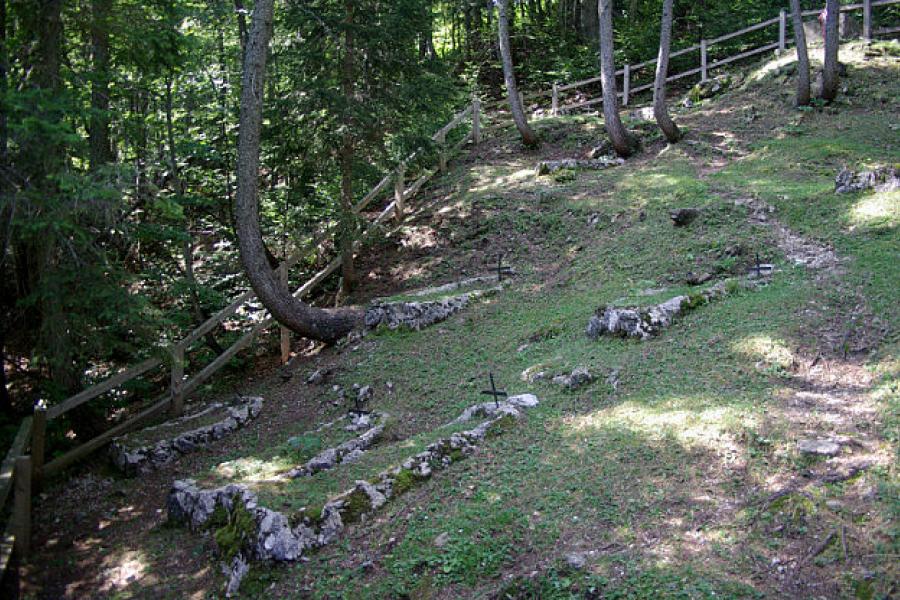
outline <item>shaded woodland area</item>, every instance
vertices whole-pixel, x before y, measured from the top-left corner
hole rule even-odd
[[[897,233],[900,222],[900,0],[309,0],[0,0],[0,451],[0,596],[35,598],[548,598],[890,598],[897,590],[900,393]]]
[[[0,124],[0,249],[3,379],[0,403],[8,437],[36,400],[56,403],[125,366],[155,355],[246,288],[238,260],[234,207],[241,73],[253,6],[241,2],[4,0],[0,9],[3,109]],[[277,4],[265,92],[260,173],[262,227],[270,266],[298,251],[305,269],[313,273],[333,252],[347,256],[360,224],[348,207],[402,157],[418,147],[433,148],[428,135],[471,96],[503,97],[497,13],[492,2],[403,0],[396,2],[312,2]],[[520,88],[544,90],[551,82],[596,75],[599,27],[598,4],[579,0],[508,2],[509,38]],[[711,1],[674,3],[671,46],[672,50],[768,16],[782,6],[773,0]],[[630,0],[611,7],[616,64],[655,57],[659,43],[661,2]],[[52,433],[63,446],[67,437],[89,437],[106,427],[110,414],[151,390],[139,385],[107,400],[105,408],[79,408]],[[323,305],[352,302],[354,261],[345,259],[343,271],[314,302]],[[240,333],[220,328],[206,334],[200,353],[217,353]]]

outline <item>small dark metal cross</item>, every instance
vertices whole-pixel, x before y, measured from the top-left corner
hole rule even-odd
[[[358,394],[354,401],[354,407],[348,413],[354,414],[360,416],[371,414],[371,411],[366,409],[366,405],[368,404],[368,399],[361,400]]]
[[[505,275],[509,276],[512,275],[512,268],[509,266],[504,266],[503,261],[504,253],[499,253],[497,261],[497,272],[498,282],[502,281],[503,276]]]
[[[480,392],[483,394],[492,396],[494,399],[496,407],[499,408],[499,397],[508,398],[508,393],[504,390],[497,390],[495,384],[493,373],[492,372],[489,374],[490,378],[491,390],[487,390]]]
[[[759,257],[759,253],[757,251],[756,256],[756,268],[755,266],[757,277],[761,277],[761,265]]]

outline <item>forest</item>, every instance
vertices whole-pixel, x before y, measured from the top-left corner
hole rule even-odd
[[[74,394],[106,374],[147,357],[161,345],[195,327],[241,291],[233,209],[242,53],[248,35],[250,8],[228,2],[38,2],[6,0],[3,7],[2,82],[5,100],[2,118],[2,295],[3,415],[10,422],[41,398],[52,404]],[[428,141],[429,135],[472,95],[501,98],[503,77],[496,37],[497,20],[492,2],[403,2],[288,3],[276,11],[271,63],[267,76],[261,172],[261,220],[271,263],[300,251],[310,272],[357,229],[346,209],[404,156]],[[593,2],[516,2],[508,17],[520,86],[527,89],[589,77],[598,73],[598,14]],[[728,32],[778,12],[778,1],[677,3],[672,48]],[[614,7],[617,63],[653,58],[658,44],[659,2],[632,0]],[[103,415],[76,414],[74,426],[92,430]],[[212,352],[227,346],[228,331],[205,337]],[[352,275],[343,274],[348,291]]]
[[[396,401],[394,384],[404,385],[399,362],[419,354],[404,333],[387,333],[370,323],[373,305],[393,320],[381,299],[419,284],[443,284],[487,271],[506,295],[502,274],[521,276],[541,290],[601,274],[630,289],[672,287],[625,256],[663,244],[648,262],[684,259],[701,284],[780,261],[789,232],[730,231],[732,213],[683,205],[742,195],[769,201],[796,220],[794,229],[818,239],[854,233],[815,233],[832,217],[810,205],[783,207],[755,153],[772,139],[785,154],[784,172],[794,169],[782,138],[855,128],[853,118],[887,119],[872,142],[835,140],[808,149],[807,173],[788,176],[784,198],[801,193],[803,177],[824,174],[830,188],[837,168],[870,170],[882,217],[870,252],[857,260],[878,275],[859,275],[859,313],[841,334],[845,361],[861,321],[879,332],[885,362],[868,370],[897,377],[889,257],[896,257],[896,192],[876,182],[896,180],[898,137],[896,119],[896,43],[871,38],[896,36],[900,3],[793,0],[305,0],[0,0],[0,448],[18,447],[24,418],[40,418],[39,461],[53,461],[100,435],[104,447],[126,421],[158,404],[181,418],[185,369],[199,371],[220,356],[224,368],[189,390],[200,404],[259,395],[246,383],[267,377],[295,383],[331,381],[341,400],[369,401],[364,378],[350,379],[361,368]],[[617,222],[633,208],[594,207],[588,215],[600,233],[579,233],[583,198],[617,189],[629,198],[641,188],[657,194],[634,204],[640,229],[658,198],[667,198],[677,232],[701,216],[703,240],[669,248],[655,236],[641,242]],[[515,361],[548,340],[560,339],[574,313],[554,306],[534,332],[508,332],[510,365],[504,384],[531,380]],[[434,201],[462,214],[446,231],[422,218],[426,205],[393,206],[393,227],[369,222],[391,199],[404,200],[404,180]],[[315,361],[369,344],[396,344],[377,373],[363,360],[314,369]],[[497,216],[485,216],[537,163],[562,190],[525,190]],[[896,569],[865,563],[879,573],[873,586],[855,575],[821,597],[841,597],[850,588],[896,593]],[[703,194],[680,172],[655,172],[665,148],[698,165],[696,180],[718,177]],[[471,581],[444,563],[427,582],[446,597],[469,597]],[[431,597],[409,579],[428,565],[407,569],[371,597]],[[582,384],[573,367],[592,360],[560,348],[542,358],[566,363],[562,384],[569,394]],[[736,283],[687,295],[684,307],[728,302]],[[434,428],[445,407],[427,417],[412,417],[397,441]],[[770,94],[714,111],[719,83],[733,94]],[[270,314],[283,334],[242,342]],[[141,364],[143,376],[92,394],[96,386]],[[535,580],[502,597],[556,597]],[[753,50],[769,43],[780,63],[750,76],[761,55]],[[882,493],[896,484],[896,454],[879,468]],[[491,392],[507,367],[496,355],[477,354],[490,367]],[[607,190],[604,169],[591,184],[579,178],[597,168],[628,171]],[[476,331],[469,351],[501,350],[486,331]],[[770,433],[742,432],[756,452],[768,453]],[[588,84],[566,90],[566,99],[585,108],[557,111],[558,89],[588,79]],[[593,243],[605,244],[589,267],[572,258]],[[868,552],[892,553],[897,545],[895,516],[887,519],[891,541]],[[311,441],[281,429],[271,448]],[[34,597],[79,597],[39,586],[31,570]],[[868,241],[840,241],[823,245],[853,254]],[[744,160],[760,172],[728,179],[731,167]],[[773,72],[780,82],[762,93],[748,86]],[[765,583],[762,595],[790,597],[799,591]],[[288,293],[316,276],[317,288],[299,300]],[[526,163],[518,175],[506,173],[498,157]],[[617,399],[619,366],[602,378]],[[233,574],[241,570],[228,561],[252,557],[241,549],[224,552]],[[458,143],[468,158],[448,159],[445,145]],[[574,203],[566,210],[548,207],[561,193]],[[464,203],[486,189],[495,190],[463,210],[449,199]],[[445,124],[473,121],[467,138]],[[488,367],[471,367],[478,386],[487,381]],[[328,415],[293,416],[316,426]],[[219,530],[233,535],[238,511]],[[792,510],[810,513],[803,493]],[[309,597],[279,586],[279,597]],[[60,484],[42,481],[37,468],[33,489]],[[729,74],[707,78],[708,63]],[[643,125],[630,106],[647,106]],[[828,529],[828,548],[845,529]],[[894,404],[881,419],[897,425]],[[687,71],[698,75],[671,81],[666,76]],[[875,452],[883,459],[895,432]],[[464,297],[465,306],[495,288]],[[78,465],[58,480],[77,480]],[[482,163],[498,171],[473,175]],[[774,95],[773,116],[761,115]],[[763,210],[746,200],[752,218]],[[741,249],[725,251],[733,235]],[[716,268],[702,262],[716,251]],[[598,312],[605,326],[616,314]],[[231,311],[235,297],[250,299]],[[339,267],[318,278],[338,258]],[[426,242],[446,233],[448,242]],[[437,176],[437,188],[421,186]],[[575,415],[584,407],[558,409]],[[333,589],[354,589],[344,580]]]

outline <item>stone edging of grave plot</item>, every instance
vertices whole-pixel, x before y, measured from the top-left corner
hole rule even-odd
[[[608,306],[599,310],[589,321],[586,331],[588,337],[594,340],[605,334],[614,336],[649,339],[671,325],[676,318],[704,305],[742,289],[752,289],[757,286],[751,281],[731,279],[718,283],[705,290],[687,295],[679,295],[659,304],[647,307],[620,307]]]
[[[481,290],[476,290],[455,296],[432,301],[414,302],[393,302],[375,303],[366,309],[365,324],[368,329],[375,329],[382,325],[391,330],[396,330],[402,327],[418,331],[423,328],[445,320],[454,314],[462,310],[474,299],[502,290],[502,284],[494,287]]]
[[[285,475],[289,478],[295,478],[311,476],[319,472],[329,470],[339,465],[354,462],[366,451],[379,441],[384,431],[389,415],[380,413],[370,414],[352,414],[351,423],[346,429],[350,431],[358,431],[365,428],[365,432],[355,438],[346,441],[334,447],[324,450],[303,464],[293,469]]]
[[[114,439],[109,450],[112,461],[125,475],[130,477],[146,474],[163,465],[171,463],[182,455],[187,454],[223,438],[244,426],[260,414],[263,404],[263,397],[243,397],[239,406],[226,407],[225,418],[218,422],[184,432],[172,438],[160,440],[155,443],[132,448],[128,446],[128,435]],[[157,430],[173,424],[178,424],[202,417],[225,405],[215,404],[199,412],[150,429]]]
[[[248,570],[250,560],[284,562],[299,561],[305,552],[324,546],[336,540],[347,525],[365,519],[384,505],[390,499],[404,493],[418,483],[431,477],[435,470],[444,468],[475,452],[478,445],[492,432],[502,432],[509,420],[522,416],[521,410],[538,405],[537,396],[525,394],[497,403],[484,403],[466,410],[454,423],[464,422],[476,416],[485,415],[491,417],[472,429],[452,434],[427,446],[425,450],[406,459],[401,465],[384,471],[370,481],[357,481],[354,486],[331,500],[313,514],[302,513],[293,520],[281,513],[259,506],[257,496],[244,487],[234,484],[211,490],[200,489],[193,480],[175,481],[167,499],[168,517],[175,523],[185,524],[192,530],[215,529],[214,538],[226,562],[223,570],[229,579],[225,595],[234,595]]]
[[[401,293],[396,296],[422,297],[449,293],[461,289],[481,284],[494,283],[498,282],[497,275],[486,275],[482,276],[478,276],[437,286]],[[391,302],[390,297],[374,298],[372,304],[385,304]]]

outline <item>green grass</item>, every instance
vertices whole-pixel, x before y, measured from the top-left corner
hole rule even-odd
[[[301,577],[318,597],[343,597],[348,593],[374,598],[408,594],[415,598],[445,588],[463,597],[499,587],[499,575],[525,564],[552,562],[568,544],[619,547],[597,559],[585,575],[562,574],[551,566],[523,585],[534,597],[567,598],[593,587],[609,598],[760,597],[768,593],[745,583],[756,553],[784,547],[790,539],[770,539],[752,527],[753,511],[737,509],[729,519],[705,523],[702,515],[773,476],[807,468],[794,459],[785,429],[766,423],[778,389],[789,380],[790,355],[802,344],[805,322],[797,317],[810,302],[822,299],[813,274],[786,264],[768,227],[750,224],[728,198],[754,196],[776,205],[779,218],[797,231],[832,244],[849,259],[847,283],[862,285],[873,316],[896,319],[897,245],[897,194],[834,196],[833,179],[839,167],[898,162],[896,135],[883,127],[884,114],[819,115],[809,117],[800,136],[754,142],[747,156],[704,181],[680,147],[649,163],[596,172],[578,171],[561,181],[524,175],[529,163],[504,163],[491,170],[482,164],[459,196],[491,213],[476,226],[476,235],[509,230],[557,247],[552,256],[536,254],[520,285],[441,325],[440,331],[379,337],[379,349],[354,363],[353,378],[369,381],[393,380],[399,391],[390,408],[412,419],[415,429],[446,419],[477,400],[489,368],[510,392],[535,391],[543,402],[513,434],[491,439],[479,455],[424,484],[414,510],[405,502],[385,508],[386,524],[408,515],[396,546],[382,556],[377,576],[333,567],[349,547],[315,558]],[[590,342],[582,332],[593,309],[611,302],[649,304],[689,290],[680,280],[687,271],[742,272],[757,254],[782,268],[770,284],[757,291],[736,294],[692,312],[659,337],[645,343],[613,339]],[[550,372],[584,365],[601,378],[576,394],[548,384],[523,385],[518,374],[539,362]],[[545,139],[554,139],[554,130],[577,130],[576,139],[591,140],[589,121],[561,118],[541,123]],[[701,217],[689,228],[673,229],[666,211],[683,205],[702,208]],[[664,553],[631,551],[649,532],[667,531]],[[697,522],[709,548],[697,556],[688,551],[695,526]],[[549,263],[567,274],[553,285],[538,285]],[[894,475],[884,474],[880,485],[885,498],[897,487]],[[735,473],[729,468],[731,452],[746,459],[747,469]],[[614,392],[603,377],[613,369],[620,370],[620,387]],[[369,535],[386,538],[394,529],[375,526]],[[790,511],[797,524],[817,513]],[[586,216],[601,214],[599,227],[587,227]],[[725,252],[737,242],[744,252],[734,258]],[[432,541],[445,532],[451,541],[439,548]],[[640,293],[650,288],[667,288],[646,297]],[[460,238],[471,237],[471,229],[464,226]]]
[[[257,483],[262,505],[289,513],[314,506],[393,465],[456,429],[439,427],[481,400],[489,371],[510,394],[533,392],[542,402],[513,427],[486,440],[475,455],[412,485],[371,518],[353,525],[342,540],[311,555],[308,563],[257,571],[245,589],[251,596],[334,598],[488,597],[502,589],[515,598],[774,598],[786,593],[770,570],[776,557],[803,555],[836,526],[857,527],[852,555],[897,556],[899,391],[897,286],[900,281],[900,193],[833,195],[833,179],[840,167],[900,163],[898,133],[884,124],[896,121],[897,65],[854,62],[849,85],[874,94],[851,93],[837,106],[805,113],[792,110],[775,73],[703,105],[707,113],[681,116],[692,137],[659,155],[659,146],[624,166],[601,171],[580,170],[560,179],[534,177],[535,156],[504,152],[442,177],[451,210],[441,235],[450,240],[439,258],[422,259],[426,272],[404,282],[417,285],[456,280],[469,258],[504,249],[519,274],[505,291],[471,304],[463,313],[423,332],[400,331],[377,334],[339,356],[334,381],[345,388],[363,382],[381,391],[390,380],[396,392],[377,396],[374,407],[396,417],[401,439],[379,444],[355,463],[286,484]],[[859,358],[877,377],[872,394],[881,409],[875,429],[895,462],[838,485],[823,486],[812,499],[794,495],[764,510],[766,496],[822,465],[799,458],[795,450],[796,426],[783,419],[784,397],[810,384],[793,374],[794,362],[811,362],[820,349],[811,342],[830,316],[843,315],[863,304],[861,330],[876,322],[886,329]],[[771,282],[753,291],[741,291],[695,309],[652,340],[588,339],[583,332],[593,311],[610,303],[647,305],[693,290],[684,283],[686,273],[710,272],[718,278],[745,272],[757,255],[779,267]],[[796,231],[830,245],[848,261],[834,280],[787,263],[770,227],[750,222],[733,198],[757,197],[777,207],[777,219]],[[896,573],[890,559],[873,558],[864,563],[868,579],[833,546],[815,559],[829,578],[826,597],[851,597],[862,585],[885,594]],[[561,117],[537,122],[542,138],[566,150],[579,151],[600,139],[599,124],[589,117]],[[523,383],[520,373],[537,364],[552,374],[585,365],[597,379],[573,392],[547,382]],[[286,463],[284,447],[248,443],[239,456],[265,474]],[[851,516],[827,508],[827,499],[850,500],[864,485],[872,502]],[[667,211],[688,205],[703,210],[690,227],[673,228]],[[584,571],[573,572],[561,561],[572,550],[595,550]],[[725,168],[701,178],[697,165],[725,153],[733,160]],[[759,103],[759,122],[747,123],[745,107]],[[617,370],[617,388],[605,380]],[[360,568],[369,555],[376,567]]]

